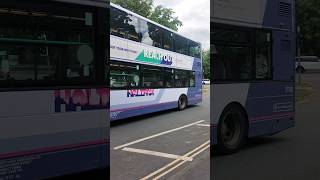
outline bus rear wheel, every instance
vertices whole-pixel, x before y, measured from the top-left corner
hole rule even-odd
[[[248,136],[248,127],[247,120],[246,116],[244,112],[240,107],[235,105],[231,105],[224,110],[221,116],[220,121],[218,125],[217,137],[218,139],[217,150],[219,154],[230,154],[236,152],[245,142]]]
[[[187,98],[185,95],[181,95],[179,98],[178,103],[178,109],[180,110],[184,110],[187,106],[188,103]]]

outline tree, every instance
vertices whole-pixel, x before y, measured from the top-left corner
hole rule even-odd
[[[111,0],[111,2],[119,5],[126,9],[127,9],[136,13],[140,15],[145,17],[149,17],[152,13],[153,4],[153,0]]]
[[[152,20],[160,24],[176,31],[178,30],[178,28],[182,26],[182,22],[176,17],[174,15],[175,12],[172,9],[161,6],[154,7],[153,4],[153,0],[112,0],[110,1],[121,6],[142,16]]]
[[[205,49],[202,53],[203,65],[202,64],[203,68],[203,78],[206,79],[210,79],[210,50],[205,51]]]
[[[301,54],[306,55],[320,55],[320,30],[319,32],[320,26],[320,1],[318,0],[297,0],[297,23],[300,27],[300,37]]]
[[[172,9],[168,8],[164,8],[164,7],[160,5],[156,7],[149,18],[154,21],[160,24],[176,31],[178,30],[178,27],[182,26],[182,22],[177,18],[179,17],[173,17],[174,13],[174,12]]]

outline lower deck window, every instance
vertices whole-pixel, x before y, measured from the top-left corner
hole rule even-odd
[[[132,88],[139,87],[139,81],[140,83],[139,76],[139,66],[135,65],[123,64],[110,64],[110,87],[113,88]]]
[[[215,81],[238,81],[261,80],[267,80],[272,79],[272,51],[271,32],[264,30],[260,30],[251,28],[229,27],[219,27],[219,25],[215,25],[211,35],[213,49],[211,52],[212,64],[211,62],[212,76]]]
[[[196,72],[194,71],[173,69],[171,68],[165,68],[157,66],[145,65],[141,65],[133,63],[127,63],[115,61],[111,61],[110,68],[110,87],[114,89],[133,89],[144,88],[148,89],[157,88],[179,88],[196,87]]]

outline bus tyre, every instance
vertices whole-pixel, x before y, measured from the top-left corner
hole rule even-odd
[[[178,103],[178,109],[180,110],[184,110],[187,106],[188,102],[187,101],[187,97],[185,95],[181,95],[179,98]]]
[[[244,144],[248,137],[248,125],[246,116],[244,111],[239,106],[235,105],[231,105],[226,108],[223,112],[220,119],[218,126],[217,133],[217,141],[218,139],[217,148],[217,153],[220,154],[230,154],[235,152]]]

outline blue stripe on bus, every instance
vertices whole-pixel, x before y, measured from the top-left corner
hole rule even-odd
[[[111,121],[127,118],[135,116],[138,116],[150,113],[172,109],[177,108],[178,106],[177,101],[173,101],[173,102],[162,103],[149,105],[136,107],[124,109],[114,110],[111,111]],[[188,102],[189,105],[193,105],[198,103],[201,102],[201,99],[190,98]]]

